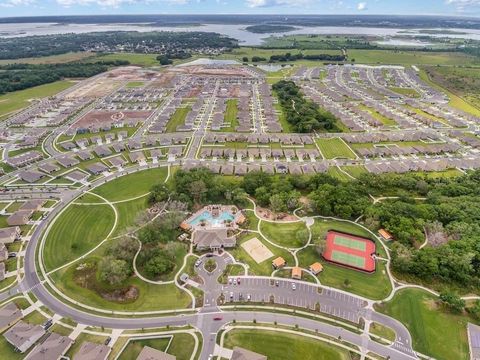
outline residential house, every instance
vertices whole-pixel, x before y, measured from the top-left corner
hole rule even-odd
[[[9,303],[0,309],[0,332],[4,331],[11,326],[21,319],[23,317],[22,312],[16,305],[14,302],[9,302]]]
[[[109,354],[112,349],[106,345],[89,342],[84,342],[78,351],[73,358],[73,360],[105,360]]]
[[[46,331],[42,326],[30,324],[23,321],[19,321],[12,327],[7,331],[4,334],[5,339],[21,353],[23,353],[26,351],[37,341],[44,335]]]

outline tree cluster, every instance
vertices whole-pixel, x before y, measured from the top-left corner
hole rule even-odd
[[[200,51],[207,49],[231,49],[238,46],[238,41],[217,33],[203,32],[168,32],[164,31],[146,32],[129,32],[113,31],[111,32],[96,32],[80,34],[62,34],[38,36],[31,36],[0,39],[0,59],[15,59],[33,57],[39,57],[83,51],[108,52],[122,51],[140,53],[178,54],[182,51],[186,53]]]
[[[335,124],[336,120],[335,116],[326,110],[320,109],[318,105],[312,101],[305,98],[300,89],[293,81],[283,80],[273,85],[273,89],[276,93],[278,97],[287,121],[291,124],[295,132],[303,133],[317,131],[339,131]]]
[[[129,61],[105,61],[93,63],[78,63],[46,64],[37,65],[29,64],[13,64],[0,66],[0,94],[21,90],[44,84],[51,83],[66,78],[85,78],[93,76],[106,71],[112,66],[117,66],[128,65]]]
[[[346,60],[346,55],[320,54],[311,54],[305,55],[301,53],[296,54],[286,53],[285,54],[271,55],[269,62],[285,62],[301,60],[325,61],[338,61],[338,62]]]

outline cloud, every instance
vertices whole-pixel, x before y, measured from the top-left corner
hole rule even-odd
[[[476,7],[480,7],[480,0],[447,0],[444,2],[448,5],[452,5],[455,6],[456,10],[460,12],[464,12],[465,11],[469,8]]]
[[[357,10],[362,11],[367,10],[367,3],[365,2],[359,2],[357,5]]]
[[[7,0],[0,3],[0,7],[11,8],[19,6],[26,6],[35,4],[36,1],[34,0]]]
[[[307,5],[312,2],[310,1],[312,0],[246,0],[246,2],[247,6],[251,8],[266,7],[285,6],[289,6],[293,7],[298,6],[303,6]]]
[[[83,5],[81,6],[90,5],[97,5],[106,8],[108,7],[113,8],[117,8],[123,5],[142,4],[147,4],[163,2],[167,2],[177,4],[185,4],[189,2],[189,0],[56,0],[57,4],[58,4],[64,7],[69,7],[77,5]]]

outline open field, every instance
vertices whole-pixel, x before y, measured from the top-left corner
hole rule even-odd
[[[90,206],[76,205],[71,205],[57,218],[50,231],[45,241],[44,256],[44,263],[47,270],[51,270],[68,262],[77,258],[91,249],[106,237],[114,224],[114,211],[107,205],[94,205]]]
[[[142,197],[134,200],[118,203],[114,205],[118,212],[119,217],[115,231],[112,236],[120,235],[126,232],[135,225],[136,220],[140,213],[147,208],[147,204],[146,197]]]
[[[472,319],[465,316],[452,314],[439,306],[436,302],[436,298],[424,291],[415,289],[406,289],[401,291],[389,302],[381,305],[377,307],[378,310],[399,320],[406,325],[412,336],[414,349],[423,353],[442,360],[453,359],[468,359],[469,357],[467,334],[466,327],[468,321],[472,322]]]
[[[226,334],[224,343],[225,347],[230,348],[237,346],[265,355],[268,359],[283,360],[349,360],[350,356],[347,351],[314,339],[307,338],[300,335],[270,331],[249,329],[248,330],[235,329]]]
[[[465,67],[451,66],[449,67],[425,67],[420,74],[423,80],[447,93],[450,99],[450,105],[480,117],[480,106],[478,105],[480,100],[480,67]]]
[[[474,105],[469,103],[465,99],[454,93],[447,88],[439,84],[432,80],[429,74],[423,69],[421,69],[420,74],[421,79],[431,86],[438,89],[447,94],[450,100],[449,105],[453,107],[472,114],[476,116],[480,116],[480,109]]]
[[[260,227],[262,232],[268,240],[282,246],[290,248],[295,248],[303,246],[308,237],[308,236],[303,237],[307,230],[305,225],[303,221],[296,222],[292,223],[273,223],[262,221]]]
[[[107,61],[124,60],[129,61],[131,65],[145,66],[147,67],[151,66],[160,65],[156,58],[159,54],[147,54],[125,53],[115,53],[111,54],[100,55],[86,60],[90,62],[103,61]]]
[[[172,116],[168,122],[166,127],[166,131],[167,133],[176,132],[177,126],[183,125],[185,123],[185,119],[187,115],[191,110],[191,106],[184,106],[186,107],[177,108],[177,109]]]
[[[375,272],[370,274],[363,272],[351,269],[327,262],[320,256],[314,246],[310,246],[298,252],[299,265],[305,269],[315,262],[320,262],[323,266],[324,270],[317,276],[323,285],[330,286],[372,299],[380,300],[386,297],[390,293],[391,287],[386,272],[385,265],[381,262],[377,262],[377,268]]]
[[[239,125],[237,118],[238,108],[238,99],[228,99],[226,102],[226,110],[224,116],[225,123],[229,123],[230,125],[221,129],[221,131],[226,132],[233,132],[235,131],[235,127]]]
[[[331,139],[324,138],[320,138],[315,140],[322,153],[326,159],[343,158],[351,159],[355,159],[356,157],[355,153],[348,147],[342,139],[338,138],[329,138]]]
[[[151,169],[145,170],[124,176],[109,182],[91,191],[105,198],[110,201],[116,201],[125,200],[147,194],[152,186],[159,183],[163,183],[169,170],[165,167]]]
[[[0,60],[0,65],[13,64],[11,63],[34,64],[44,64],[65,63],[83,60],[97,56],[93,53],[89,52],[72,52],[70,53],[62,54],[58,55],[54,55],[41,57],[27,58]]]
[[[75,83],[71,81],[63,80],[64,81],[59,81],[34,87],[27,89],[5,94],[0,96],[0,120],[4,119],[9,115],[28,106],[32,100],[46,97],[54,95],[74,85]]]

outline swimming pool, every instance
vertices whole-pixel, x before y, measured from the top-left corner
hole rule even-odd
[[[226,221],[233,221],[234,217],[230,212],[226,211],[221,212],[218,217],[213,217],[210,211],[205,211],[195,217],[188,222],[190,226],[196,226],[200,224],[202,222],[206,222],[206,223],[211,225],[212,226],[218,226],[222,224]]]

